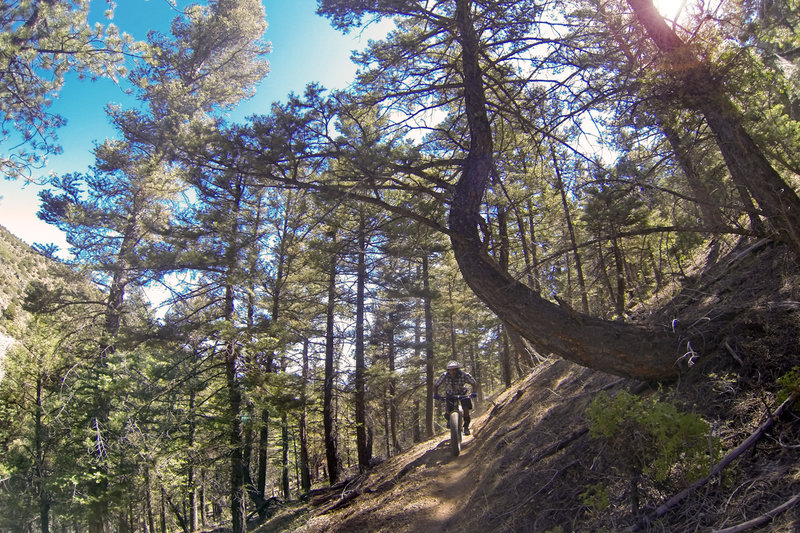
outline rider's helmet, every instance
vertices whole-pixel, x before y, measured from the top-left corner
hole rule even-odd
[[[452,360],[447,364],[447,368],[448,370],[453,369],[459,369],[460,367],[460,365],[458,361]]]

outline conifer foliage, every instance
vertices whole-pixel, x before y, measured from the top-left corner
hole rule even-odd
[[[47,248],[23,252],[5,234],[0,242],[2,333],[17,342],[3,354],[0,376],[0,531],[198,531],[221,527],[239,533],[286,501],[307,496],[315,487],[337,485],[444,429],[432,384],[449,359],[456,359],[479,381],[479,400],[511,384],[547,357],[561,357],[620,376],[651,380],[674,380],[698,354],[696,338],[712,344],[715,324],[682,325],[648,322],[648,312],[671,297],[696,251],[733,238],[768,238],[797,249],[798,103],[797,58],[798,3],[688,2],[679,22],[664,21],[649,0],[496,1],[320,0],[318,11],[345,32],[379,18],[393,18],[396,29],[355,56],[360,69],[352,87],[335,93],[315,84],[237,125],[223,118],[268,73],[265,12],[258,0],[213,0],[189,7],[174,20],[170,35],[151,33],[136,63],[123,72],[117,55],[132,45],[110,28],[87,33],[82,20],[88,1],[5,3],[0,12],[8,38],[0,46],[0,94],[5,118],[40,152],[55,151],[45,101],[61,84],[30,78],[10,89],[11,74],[49,68],[128,77],[141,105],[107,110],[119,136],[97,146],[91,172],[50,177],[38,216],[64,231],[71,247],[69,264],[57,265]],[[51,52],[43,27],[79,46]],[[14,156],[0,162],[8,175],[36,162]]]

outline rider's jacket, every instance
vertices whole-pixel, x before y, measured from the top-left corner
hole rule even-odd
[[[450,374],[446,371],[436,379],[435,384],[441,392],[442,386],[444,384],[444,393],[447,394],[463,395],[467,393],[466,385],[468,384],[472,385],[474,391],[477,384],[476,380],[468,373],[460,369],[455,378],[450,377]]]

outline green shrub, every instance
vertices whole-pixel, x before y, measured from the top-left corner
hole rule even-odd
[[[622,391],[613,398],[604,392],[597,396],[587,410],[591,436],[607,441],[612,454],[611,460],[616,462],[619,468],[631,476],[633,510],[637,513],[639,476],[645,476],[661,484],[669,478],[682,484],[705,475],[719,454],[720,446],[718,439],[709,438],[709,425],[696,413],[681,413],[673,403],[640,397]]]
[[[602,484],[599,483],[588,486],[587,488],[580,496],[582,504],[595,511],[604,511],[610,506],[610,498],[608,489]]]
[[[777,380],[778,385],[781,387],[777,395],[777,399],[779,403],[783,403],[793,393],[800,392],[800,369],[796,366]]]

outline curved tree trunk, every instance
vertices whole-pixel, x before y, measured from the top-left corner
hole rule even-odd
[[[458,264],[468,285],[506,323],[539,348],[583,365],[626,377],[660,380],[674,378],[679,372],[675,362],[679,355],[679,339],[665,327],[661,329],[647,328],[619,322],[609,322],[571,312],[543,299],[528,287],[505,274],[485,251],[479,233],[480,207],[493,165],[492,137],[478,57],[478,40],[471,20],[469,0],[456,0],[456,20],[462,52],[465,109],[470,131],[470,147],[462,168],[462,174],[456,186],[449,217],[452,244]]]

